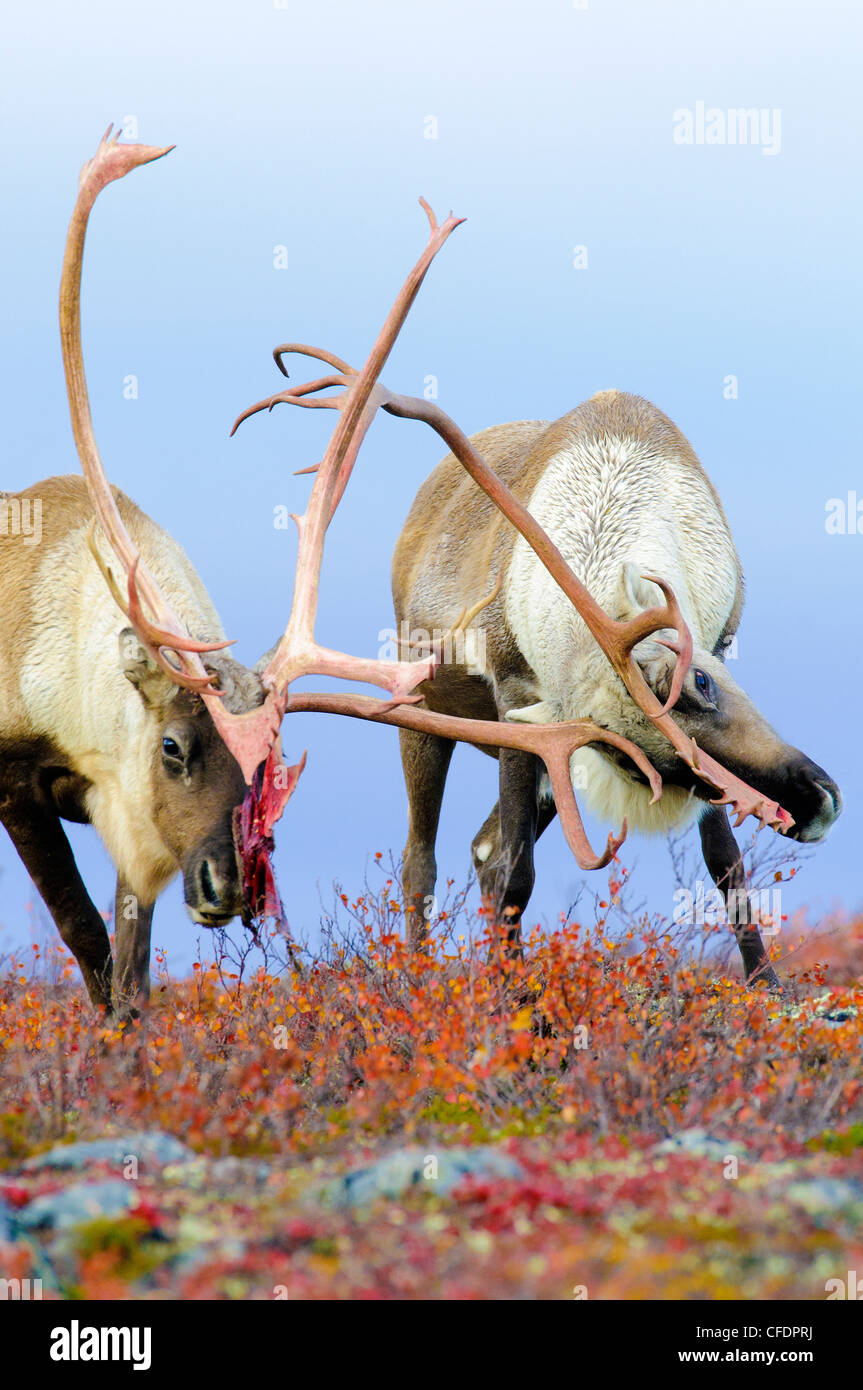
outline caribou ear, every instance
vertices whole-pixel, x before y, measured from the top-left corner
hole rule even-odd
[[[617,600],[617,616],[620,621],[629,621],[646,609],[663,604],[663,595],[658,585],[643,577],[646,565],[640,566],[631,561],[626,561],[622,568],[619,582]],[[633,656],[653,692],[663,701],[667,699],[670,692],[676,658],[673,653],[652,638],[646,638],[633,648]]]
[[[616,618],[621,621],[628,621],[646,609],[661,605],[664,601],[663,595],[658,585],[644,578],[644,571],[650,567],[644,565],[640,566],[631,561],[626,561],[622,567],[618,589]]]
[[[176,696],[179,687],[165,676],[131,627],[126,627],[119,634],[120,656],[124,675],[135,688],[148,708],[164,707]]]

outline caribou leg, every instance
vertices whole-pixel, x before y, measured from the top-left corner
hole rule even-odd
[[[453,741],[439,736],[400,728],[399,737],[402,763],[409,804],[409,832],[404,852],[402,873],[408,944],[411,950],[421,949],[428,933],[427,905],[433,898],[437,873],[435,846],[443,794],[454,745]]]
[[[77,960],[91,1001],[97,1007],[110,1013],[112,962],[109,939],[105,923],[90,898],[77,869],[70,845],[55,810],[30,794],[30,800],[15,798],[3,804],[2,820],[28,873],[57,925],[61,938]]]
[[[499,859],[501,842],[500,805],[497,801],[471,843],[471,852],[475,871],[478,876],[482,867],[488,860]],[[549,794],[540,796],[539,807],[534,842],[538,841],[548,827],[556,819],[557,812],[553,797]]]
[[[745,874],[740,850],[731,829],[724,806],[709,807],[701,817],[699,824],[702,848],[707,869],[727,905],[741,954],[747,981],[762,980],[771,988],[779,988],[780,982],[767,957],[757,926],[749,920],[749,903],[745,888]]]
[[[116,959],[113,994],[115,1011],[122,1017],[136,1018],[149,1001],[150,983],[149,971],[151,939],[151,927],[154,905],[143,906],[137,899],[122,876],[118,874],[116,887],[114,919],[115,925]]]
[[[781,983],[769,962],[757,926],[749,921],[749,904],[744,890],[745,878],[742,859],[723,807],[710,807],[702,816],[699,827],[706,866],[727,905],[729,894],[733,893],[737,916],[736,935],[747,979],[760,978],[771,988],[779,987]],[[475,870],[481,875],[486,864],[497,864],[501,858],[501,829],[499,804],[496,804],[472,841],[472,853]],[[541,798],[534,839],[538,840],[555,817],[556,809],[551,798]]]
[[[534,887],[534,845],[539,832],[541,812],[539,790],[544,765],[535,754],[512,748],[501,748],[499,756],[499,802],[474,840],[472,850],[484,904],[493,912],[495,920],[507,927],[510,946],[518,950],[521,917]],[[542,828],[550,821],[549,815]]]

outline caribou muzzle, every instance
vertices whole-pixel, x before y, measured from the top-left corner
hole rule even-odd
[[[227,925],[235,916],[241,915],[243,908],[242,889],[237,866],[236,852],[232,836],[229,832],[227,837],[221,834],[212,836],[188,856],[183,868],[185,903],[190,916],[198,924],[213,929]]]
[[[801,753],[797,754],[778,774],[776,781],[768,787],[769,794],[776,792],[777,797],[793,817],[795,824],[789,832],[789,838],[806,843],[813,843],[823,840],[842,810],[842,798],[838,787],[826,771]]]

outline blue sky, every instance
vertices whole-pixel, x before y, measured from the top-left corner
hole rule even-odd
[[[863,489],[859,439],[860,16],[850,4],[617,0],[441,3],[152,3],[137,11],[91,1],[75,8],[49,1],[5,16],[0,82],[6,216],[2,222],[4,489],[77,469],[66,408],[56,317],[58,272],[79,169],[108,123],[134,116],[140,141],[178,146],[172,156],[107,191],[94,212],[84,273],[84,346],[97,434],[108,474],[185,546],[249,663],[273,642],[288,616],[294,537],[272,526],[275,506],[301,510],[310,484],[292,471],[319,459],[334,416],[286,410],[227,433],[237,411],[280,385],[269,351],[285,338],[319,343],[360,364],[426,232],[417,197],[467,217],[436,261],[384,375],[392,389],[420,395],[427,375],[438,377],[440,403],[469,432],[506,419],[558,417],[601,387],[615,386],[648,396],[685,431],[721,493],[747,573],[747,599],[734,673],[783,735],[827,768],[845,792],[845,813],[783,900],[783,910],[860,906],[859,608],[863,534],[827,535],[826,503]],[[357,892],[374,851],[400,851],[407,822],[395,731],[317,716],[293,716],[284,730],[288,757],[309,748],[307,772],[277,834],[280,889],[297,930],[312,935],[334,879]],[[438,439],[419,424],[382,417],[374,424],[328,543],[317,632],[327,645],[373,655],[391,616],[388,560],[415,490],[440,457]],[[495,764],[470,749],[456,751],[437,850],[442,876],[465,879],[470,839],[495,798]],[[675,143],[675,113],[697,106],[781,111],[780,147]],[[538,846],[538,885],[527,918],[553,921],[574,896],[580,876],[555,826]],[[29,884],[7,839],[0,840],[0,946],[28,940]],[[672,883],[664,842],[633,839],[621,852],[652,908],[670,914]],[[153,936],[179,970],[193,958],[196,935],[176,885],[162,899]],[[108,905],[113,871],[92,830],[69,830],[97,904]],[[124,378],[138,377],[138,400],[123,399]],[[287,269],[274,269],[274,246],[287,247]],[[574,246],[587,247],[587,268],[574,269]],[[723,393],[728,375],[738,378],[737,400]]]

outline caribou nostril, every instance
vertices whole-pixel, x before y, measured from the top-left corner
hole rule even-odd
[[[213,906],[218,906],[220,902],[220,898],[214,884],[209,862],[206,858],[202,864],[200,872],[200,881],[201,887],[204,897],[209,904]]]
[[[817,843],[824,839],[842,810],[842,799],[838,787],[829,780],[823,781],[812,778],[807,787],[807,813],[799,818],[799,824],[792,833],[792,837],[803,843]],[[816,810],[812,805],[814,798],[813,793],[818,793],[819,803]]]
[[[824,797],[830,801],[833,815],[834,818],[838,816],[842,809],[842,799],[838,787],[831,783],[825,783],[820,781],[815,784]]]

